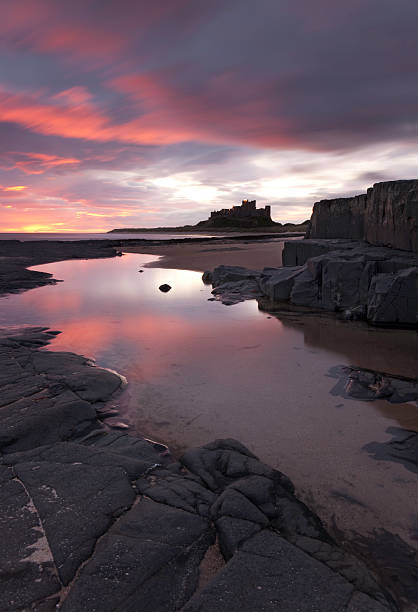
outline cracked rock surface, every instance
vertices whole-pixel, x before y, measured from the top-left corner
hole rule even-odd
[[[162,446],[125,433],[108,431],[96,418],[96,411],[122,382],[115,374],[95,367],[84,357],[42,350],[54,334],[42,328],[3,331],[0,335],[1,380],[0,497],[1,552],[0,611],[39,611],[93,612],[259,610],[342,612],[380,612],[399,609],[363,562],[340,547],[326,531],[318,517],[296,497],[292,483],[285,475],[260,462],[248,449],[234,439],[217,440],[200,448],[190,449],[177,461],[172,461]],[[219,543],[225,563],[198,586],[206,553]]]

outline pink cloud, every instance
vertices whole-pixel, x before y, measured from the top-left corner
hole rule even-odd
[[[211,79],[195,93],[185,92],[171,84],[160,75],[147,74],[128,76],[111,81],[109,85],[120,94],[124,95],[137,110],[137,118],[115,124],[107,112],[98,106],[84,88],[76,87],[60,93],[47,101],[43,100],[39,93],[25,94],[10,93],[4,90],[0,93],[0,121],[16,123],[37,133],[100,142],[118,141],[124,143],[143,145],[163,145],[195,140],[221,144],[233,142],[263,146],[286,146],[294,143],[293,139],[285,135],[285,125],[276,115],[277,100],[271,98],[273,83],[260,80],[251,97],[246,94],[246,82],[234,74],[222,74]]]
[[[29,152],[15,152],[6,152],[0,155],[0,167],[10,170],[14,169],[18,169],[22,171],[26,174],[33,174],[35,175],[42,174],[51,169],[67,167],[75,168],[80,164],[80,160],[75,158],[67,157],[63,157],[41,153]]]

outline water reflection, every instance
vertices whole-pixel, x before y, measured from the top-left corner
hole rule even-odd
[[[210,289],[202,284],[200,273],[153,268],[138,270],[155,256],[130,254],[121,258],[57,263],[38,268],[66,281],[0,300],[0,324],[28,324],[45,325],[64,331],[53,341],[52,350],[70,350],[94,357],[100,365],[115,369],[128,378],[130,385],[119,401],[124,415],[139,432],[166,442],[176,450],[205,443],[217,437],[237,437],[265,461],[283,470],[293,479],[303,497],[329,522],[336,512],[341,529],[371,530],[376,523],[408,540],[411,516],[418,504],[418,489],[405,486],[406,476],[402,465],[378,462],[361,449],[367,442],[388,440],[387,428],[398,421],[416,427],[411,404],[398,408],[383,401],[368,403],[334,397],[330,392],[336,381],[327,375],[331,367],[345,363],[408,375],[416,368],[416,334],[406,331],[398,332],[374,330],[362,325],[339,322],[331,317],[283,317],[279,320],[259,312],[255,301],[228,307],[209,301]],[[172,285],[172,291],[163,295],[157,288],[164,283]],[[344,496],[360,500],[358,506],[347,505]]]
[[[283,325],[303,331],[305,347],[318,348],[344,355],[350,363],[361,368],[368,368],[389,373],[413,377],[418,376],[418,335],[410,330],[390,330],[368,326],[361,322],[356,322],[339,320],[329,314],[298,317],[290,315],[281,316],[280,320]]]

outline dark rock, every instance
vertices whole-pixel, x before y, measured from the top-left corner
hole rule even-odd
[[[316,239],[306,239],[300,240],[285,241],[282,256],[283,266],[288,267],[303,266],[309,259],[330,253],[336,251],[343,251],[347,252],[354,251],[364,244],[357,241],[351,240],[326,239],[322,240]]]
[[[286,476],[260,462],[252,453],[236,440],[229,439],[215,441],[202,447],[188,450],[181,458],[181,462],[186,468],[199,477],[208,488],[215,492],[221,491],[229,484],[238,478],[255,475],[277,478],[283,487],[292,492],[293,484]]]
[[[214,288],[226,283],[233,282],[257,280],[261,272],[250,270],[240,266],[236,266],[220,265],[213,270],[212,277],[212,283]]]
[[[329,371],[331,376],[339,379],[339,381],[332,391],[333,395],[342,395],[345,397],[354,397],[361,400],[370,401],[383,398],[392,403],[403,403],[411,401],[418,401],[418,379],[403,377],[365,369],[343,366],[336,366]]]
[[[209,517],[211,507],[216,499],[215,494],[210,491],[199,483],[198,479],[193,478],[189,475],[184,473],[176,474],[166,470],[157,469],[153,471],[149,477],[146,476],[136,481],[136,485],[139,492],[155,501],[206,517]]]
[[[11,468],[0,466],[0,570],[1,574],[0,609],[6,611],[29,609],[33,602],[49,597],[58,591],[61,587],[55,567],[53,557],[34,503],[24,486],[18,479]]]
[[[260,273],[240,267],[220,266],[213,271],[213,292],[224,304],[231,305],[247,299],[259,298],[264,310],[276,310],[275,302],[287,301],[294,305],[342,313],[345,319],[366,319],[373,325],[415,327],[418,322],[418,256],[410,253],[348,240],[305,240],[285,243],[284,254],[285,268],[266,268]]]
[[[213,279],[211,271],[205,271],[202,276],[202,279],[203,283],[207,284],[211,284]]]
[[[398,610],[415,612],[418,607],[418,551],[405,542],[396,534],[391,533],[383,529],[375,529],[372,534],[365,536],[357,534],[350,545],[373,565],[379,567],[385,583],[391,592],[395,594],[399,605]]]
[[[307,233],[307,238],[345,238],[357,240],[367,240],[370,244],[381,245],[418,252],[418,180],[402,180],[377,183],[364,194],[350,198],[343,198],[332,200],[322,200],[314,205],[310,228]]]
[[[363,240],[365,237],[365,216],[367,201],[367,196],[364,194],[348,198],[342,198],[327,200],[322,200],[314,204],[310,228],[307,233],[307,238],[346,238],[354,240]]]
[[[62,442],[51,445],[37,447],[30,451],[19,452],[4,456],[3,462],[9,465],[19,464],[25,462],[59,463],[66,464],[80,464],[95,467],[115,467],[120,468],[128,475],[129,479],[133,480],[154,469],[163,466],[163,459],[154,451],[150,445],[140,438],[136,438],[127,434],[118,434],[104,431],[100,437],[91,435],[73,442]]]
[[[0,450],[5,453],[27,450],[42,445],[83,435],[96,426],[96,413],[91,404],[80,399],[70,392],[51,397],[42,392],[29,398],[23,398],[7,405],[2,409],[1,422],[2,426],[0,436]]]
[[[162,505],[142,498],[132,509],[119,519],[97,545],[94,556],[81,570],[61,608],[65,612],[93,611],[98,609],[102,612],[117,610],[132,611],[178,610],[187,602],[197,586],[199,562],[214,539],[213,532],[206,520],[192,513]]]
[[[396,248],[418,252],[418,180],[379,182],[367,191],[367,202],[365,214],[365,239],[372,244],[378,244],[389,245]]]
[[[218,498],[216,502],[212,507],[212,515],[215,520],[223,516],[246,520],[261,526],[266,526],[269,524],[269,520],[261,510],[241,493],[232,487],[228,487]]]
[[[418,305],[418,268],[410,268],[401,271],[396,274],[378,274],[373,277],[370,284],[367,311],[367,317],[369,321],[375,324],[385,324],[398,323],[414,325],[417,321]]]
[[[170,291],[171,290],[171,286],[167,284],[163,284],[159,286],[159,290],[164,293],[166,293]]]
[[[350,587],[382,602],[386,600],[375,580],[363,563],[340,548],[327,533],[318,517],[309,510],[294,494],[292,485],[284,475],[275,470],[265,470],[262,464],[244,448],[232,440],[218,440],[211,444],[188,452],[180,461],[219,495],[211,509],[211,515],[217,528],[221,550],[227,561],[244,549],[247,541],[256,533],[263,529],[273,529],[281,534],[286,540],[307,553],[311,557],[350,583]],[[251,565],[257,565],[255,558]]]
[[[33,355],[33,365],[36,372],[41,373],[49,380],[61,383],[68,387],[78,396],[82,399],[91,402],[104,401],[110,398],[116,390],[118,390],[122,383],[122,378],[115,373],[101,368],[95,367],[92,361],[83,357],[72,353],[56,352],[38,352]]]
[[[309,612],[345,612],[352,603],[357,593],[349,582],[291,544],[278,535],[267,530],[263,530],[246,541],[218,575],[184,607],[184,612],[223,610],[239,611],[244,610],[280,610],[284,612],[293,612],[297,610]],[[360,600],[362,606],[357,609],[364,612],[368,609],[377,612],[383,612],[389,609],[362,593]]]
[[[259,288],[258,282],[255,280],[244,280],[242,281],[232,281],[223,283],[214,288],[212,292],[224,305],[233,305],[246,300],[256,298],[262,295]]]
[[[311,272],[307,269],[304,269],[300,275],[295,278],[290,295],[290,300],[292,304],[320,308],[321,304],[320,297],[320,285],[318,280],[312,276]]]
[[[287,267],[276,269],[264,269],[259,279],[259,286],[263,294],[264,295],[276,301],[287,300],[289,299],[294,282],[297,276],[303,272],[303,268],[299,267]]]
[[[212,284],[214,288],[212,294],[225,305],[232,305],[248,299],[253,299],[261,295],[258,283],[260,272],[249,270],[240,266],[228,266],[222,265],[215,268],[212,274]]]
[[[243,542],[244,542],[261,530],[262,528],[259,524],[251,521],[227,516],[223,516],[215,522],[219,540],[219,544],[222,555],[228,561],[235,553]]]
[[[79,456],[75,453],[76,462],[63,464],[56,456],[56,462],[34,461],[14,465],[15,473],[30,495],[37,510],[53,555],[62,584],[68,584],[73,577],[79,565],[89,557],[98,538],[108,529],[114,518],[127,509],[133,502],[135,495],[125,471],[118,467],[110,466],[94,466],[82,463]]]

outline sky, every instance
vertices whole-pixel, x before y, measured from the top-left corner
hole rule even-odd
[[[243,198],[256,199],[259,206],[270,204],[275,221],[300,222],[309,217],[315,200],[360,194],[375,182],[418,177],[418,3],[414,0],[129,0],[0,0],[0,231],[19,232],[105,231],[117,227],[150,227],[192,224],[208,217],[210,211],[238,204]]]

